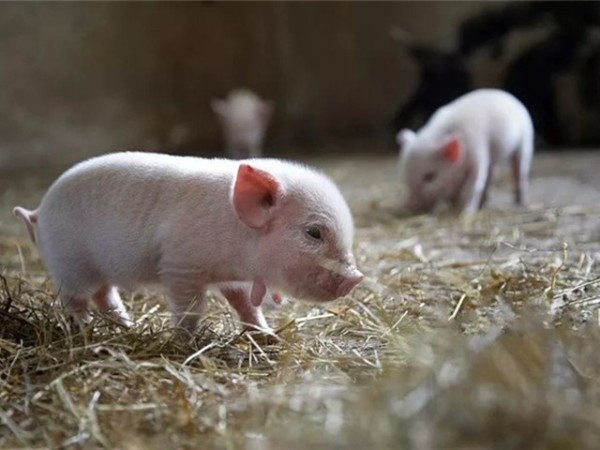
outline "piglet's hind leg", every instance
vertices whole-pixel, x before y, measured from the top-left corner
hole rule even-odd
[[[91,321],[91,316],[89,311],[88,298],[87,296],[79,292],[61,290],[59,296],[64,307],[67,311],[79,325],[84,325]]]
[[[490,183],[491,185],[493,178],[494,180],[494,168],[493,164],[489,164],[488,168],[488,172],[484,187],[481,196],[479,204],[479,209],[483,209],[487,202],[489,193]]]
[[[172,325],[185,331],[191,334],[193,333],[206,307],[205,292],[205,287],[194,283],[187,284],[180,281],[166,281],[165,284],[168,288],[169,296],[169,307],[172,313]]]
[[[515,185],[515,202],[517,205],[524,206],[527,202],[528,184],[529,168],[530,164],[529,157],[518,152],[513,155],[511,160],[512,166],[513,177]]]

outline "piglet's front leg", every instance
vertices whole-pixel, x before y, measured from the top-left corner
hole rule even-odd
[[[259,307],[262,303],[263,299],[267,292],[267,288],[265,282],[262,278],[257,276],[254,279],[252,286],[250,297],[251,304],[256,307]]]
[[[256,307],[261,306],[264,299],[266,295],[270,295],[272,302],[279,305],[283,302],[283,297],[281,293],[274,291],[268,291],[265,281],[262,277],[255,277],[253,282],[251,291],[250,296],[251,303]]]
[[[267,323],[260,306],[255,306],[251,300],[251,295],[249,291],[241,287],[225,287],[219,289],[223,295],[239,315],[240,320],[246,329],[257,330],[271,331],[271,329]],[[253,287],[252,291],[255,292],[255,288]]]
[[[486,188],[488,181],[490,162],[488,158],[481,157],[480,160],[475,161],[468,173],[464,184],[459,192],[458,197],[454,203],[458,209],[463,214],[468,214],[476,212],[480,209],[486,193]]]

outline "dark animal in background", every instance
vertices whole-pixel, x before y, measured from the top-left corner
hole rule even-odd
[[[502,84],[502,88],[513,94],[525,104],[531,113],[536,131],[548,145],[561,145],[567,143],[561,131],[561,124],[559,119],[555,85],[557,77],[568,70],[574,62],[580,42],[576,37],[566,33],[559,32],[547,39],[534,45],[519,55],[507,68]]]
[[[579,87],[581,100],[585,106],[596,110],[600,110],[600,45],[591,51],[582,66],[581,71],[581,82]]]
[[[584,139],[583,144],[590,144],[592,145],[600,143],[600,130],[598,126],[600,122],[600,44],[596,44],[589,52],[580,67],[579,76],[578,92],[581,104],[587,109],[586,120],[586,125],[584,129]]]
[[[559,145],[567,143],[561,132],[556,95],[556,80],[558,76],[575,68],[580,56],[580,51],[586,44],[590,28],[600,24],[600,6],[598,2],[524,2],[510,3],[502,7],[484,11],[464,21],[459,28],[459,53],[466,58],[482,47],[491,47],[494,59],[503,54],[503,41],[510,33],[527,28],[540,27],[550,28],[549,34],[541,40],[525,50],[508,65],[502,81],[502,88],[512,93],[526,105],[532,116],[537,133],[550,145]]]
[[[458,52],[465,57],[471,57],[475,52],[483,47],[488,47],[491,51],[490,55],[495,59],[504,56],[504,38],[510,33],[534,24],[539,13],[546,11],[529,2],[513,2],[497,8],[487,8],[481,12],[464,20],[458,28]],[[535,2],[541,4],[547,2]]]
[[[418,85],[407,101],[401,104],[393,114],[390,125],[395,132],[401,128],[411,126],[418,126],[425,122],[437,109],[473,89],[473,80],[463,57],[455,52],[447,52],[414,42],[408,34],[398,28],[392,28],[391,33],[392,37],[399,43],[401,47],[407,50],[414,62],[418,65],[419,77]]]
[[[534,1],[536,2],[510,2],[501,7],[488,8],[481,12],[464,20],[459,27],[458,34],[458,52],[464,57],[470,57],[475,52],[483,47],[491,47],[493,57],[497,58],[503,56],[503,39],[515,31],[538,26],[551,26],[558,30],[583,37],[589,27],[600,25],[600,5],[596,2]]]

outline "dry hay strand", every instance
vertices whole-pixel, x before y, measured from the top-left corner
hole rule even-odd
[[[229,423],[245,416],[252,402],[247,398],[266,386],[281,386],[303,382],[307,375],[318,374],[347,383],[365,376],[372,377],[382,369],[377,353],[400,332],[399,320],[391,327],[386,324],[393,319],[374,312],[364,314],[367,307],[349,300],[347,304],[330,308],[310,308],[293,322],[284,319],[275,342],[262,343],[261,336],[240,335],[226,307],[212,298],[211,313],[193,340],[186,342],[173,338],[167,318],[156,309],[156,298],[146,295],[138,296],[133,304],[136,326],[130,329],[120,328],[109,318],[95,313],[92,323],[83,328],[73,324],[64,314],[50,287],[39,289],[23,278],[2,276],[4,287],[0,298],[1,322],[0,351],[3,363],[0,375],[3,387],[0,393],[0,418],[6,426],[0,437],[1,446],[96,447],[160,446],[166,442],[183,447],[199,436],[215,442],[238,442],[246,436],[228,432]],[[247,403],[240,407],[238,400],[245,398]],[[371,342],[370,335],[380,337]]]
[[[597,327],[587,327],[576,332],[543,327],[543,318],[532,312],[510,327],[492,329],[483,335],[469,336],[446,328],[412,340],[409,366],[384,370],[374,383],[366,385],[354,384],[344,390],[338,386],[323,387],[312,397],[311,382],[299,388],[297,393],[307,405],[292,407],[287,402],[279,405],[279,410],[273,416],[289,418],[286,425],[280,425],[276,438],[267,432],[262,435],[269,448],[310,448],[315,446],[341,448],[532,448],[595,448],[600,434],[598,410],[600,392],[597,373],[600,368],[593,347],[600,336]],[[302,416],[302,427],[293,423]],[[311,411],[308,419],[302,414],[307,410]]]

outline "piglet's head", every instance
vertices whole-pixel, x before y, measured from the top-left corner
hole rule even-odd
[[[357,268],[351,250],[354,230],[352,217],[349,208],[335,184],[325,176],[300,165],[274,160],[263,159],[240,165],[231,193],[231,200],[235,211],[240,220],[257,233],[257,244],[255,249],[256,271],[266,282],[269,287],[280,290],[300,299],[319,301],[328,301],[347,294],[362,280],[363,276]]]
[[[433,143],[427,138],[422,138],[411,136],[410,142],[403,147],[401,158],[401,166],[409,189],[407,203],[408,208],[414,212],[426,212],[433,208],[438,201],[453,198],[461,188],[465,179],[466,157],[463,141],[457,134],[451,134]]]

